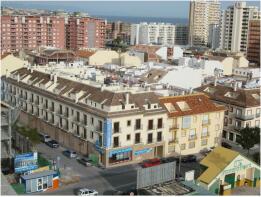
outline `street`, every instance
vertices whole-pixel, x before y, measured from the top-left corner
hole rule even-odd
[[[44,157],[49,160],[56,160],[59,155],[60,159],[59,164],[61,168],[69,168],[73,171],[75,176],[80,176],[80,180],[79,182],[63,186],[57,190],[44,192],[45,193],[37,193],[37,195],[47,195],[45,194],[54,195],[73,195],[76,190],[80,188],[86,187],[88,188],[97,190],[101,194],[109,190],[117,189],[122,190],[128,189],[132,187],[135,187],[136,183],[136,169],[137,165],[129,165],[127,166],[108,169],[101,169],[97,167],[93,166],[89,167],[86,167],[76,161],[76,159],[71,159],[63,155],[62,151],[66,150],[62,147],[55,149],[53,149],[46,145],[42,143],[36,146],[39,153]]]
[[[71,159],[63,155],[62,151],[66,150],[62,147],[55,149],[53,149],[46,145],[42,143],[36,146],[37,150],[44,157],[49,160],[57,159],[58,155],[60,158],[60,167],[72,170],[74,174],[80,176],[80,180],[79,182],[61,186],[58,190],[48,191],[41,193],[36,193],[36,195],[75,195],[76,190],[84,187],[97,190],[100,195],[107,194],[109,191],[117,189],[122,191],[131,189],[136,187],[136,176],[138,164],[112,168],[108,169],[101,169],[94,166],[86,167],[76,161],[76,159]],[[197,177],[200,171],[199,164],[196,162],[188,163],[181,163],[181,175],[184,177],[186,171],[195,170],[195,177]],[[178,171],[178,165],[177,168]]]

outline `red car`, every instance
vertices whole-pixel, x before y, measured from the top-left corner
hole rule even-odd
[[[156,158],[152,159],[151,159],[143,161],[142,166],[144,168],[146,168],[159,165],[161,164],[160,159]]]

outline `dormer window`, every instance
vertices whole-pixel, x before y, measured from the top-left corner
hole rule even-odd
[[[148,109],[151,109],[151,105],[152,104],[148,103]]]
[[[205,89],[204,88],[204,92],[206,92],[212,94],[216,91],[214,88],[208,87]]]
[[[181,110],[182,111],[186,111],[191,110],[191,109],[188,104],[184,101],[179,101],[181,102],[177,102],[177,104]]]
[[[227,97],[235,99],[239,96],[239,94],[234,92],[227,92],[225,95],[225,97]]]

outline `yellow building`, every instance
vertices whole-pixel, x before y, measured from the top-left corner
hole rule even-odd
[[[200,163],[203,169],[205,169],[201,175],[199,176],[197,180],[200,185],[206,189],[217,194],[229,195],[233,189],[233,188],[241,186],[246,186],[255,187],[260,186],[260,168],[257,164],[235,151],[221,147],[217,147],[203,159]]]
[[[184,155],[198,153],[202,150],[208,148],[219,145],[223,128],[224,107],[215,104],[206,96],[202,94],[194,94],[190,95],[170,97],[161,97],[161,103],[164,104],[168,111],[170,132],[169,131],[168,147],[169,155],[175,152]]]
[[[116,51],[104,50],[99,50],[94,53],[94,54],[89,57],[89,65],[101,66],[105,64],[115,64],[119,65],[120,63],[120,55]]]

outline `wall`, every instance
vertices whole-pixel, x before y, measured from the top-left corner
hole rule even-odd
[[[93,54],[93,55],[89,57],[89,64],[92,65],[102,65],[108,63],[115,64],[119,65],[120,63],[119,55],[118,53],[114,51],[101,50],[99,51],[95,51],[97,52]]]

